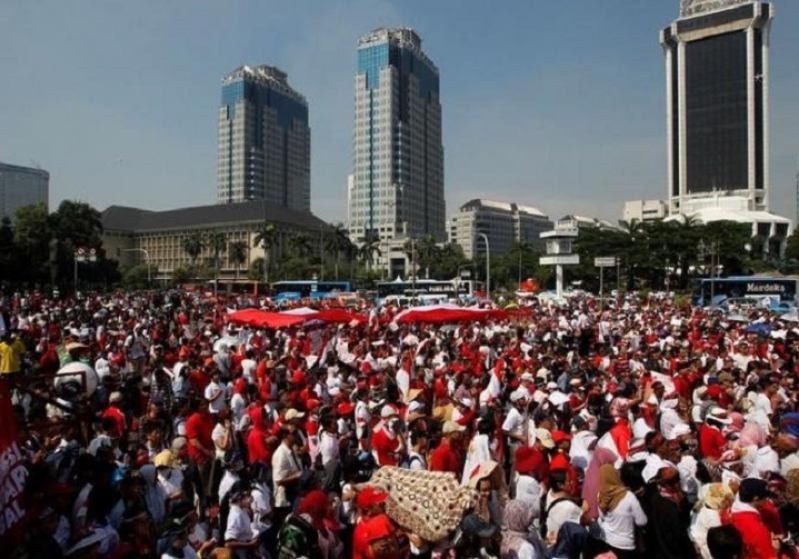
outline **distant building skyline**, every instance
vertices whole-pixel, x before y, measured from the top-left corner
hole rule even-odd
[[[275,67],[266,65],[252,67],[244,65],[223,77],[221,101],[218,114],[217,203],[222,204],[259,200],[281,207],[310,212],[311,178],[311,131],[309,127],[307,99],[289,85],[287,73]]]
[[[439,94],[439,69],[423,51],[421,38],[414,30],[407,28],[381,28],[364,35],[358,42],[355,84],[354,144],[353,149],[352,180],[348,187],[348,226],[352,239],[356,242],[368,235],[378,236],[383,243],[400,238],[420,238],[430,234],[439,242],[446,241],[446,214],[444,194],[444,150],[442,142],[442,109]],[[387,258],[381,257],[379,266],[388,267]]]
[[[0,219],[8,217],[13,220],[18,209],[23,206],[44,203],[49,208],[49,182],[50,176],[48,172],[42,169],[15,165],[0,162]]]
[[[546,214],[537,208],[513,202],[507,202],[485,199],[473,199],[462,205],[457,212],[452,214],[448,224],[449,242],[459,245],[468,259],[485,256],[485,244],[478,239],[477,233],[484,233],[489,239],[490,249],[493,254],[503,254],[515,244],[523,242],[538,250],[544,250],[546,242],[541,239],[540,234],[552,228],[553,223]]]
[[[660,41],[665,54],[667,84],[668,190],[669,210],[671,214],[692,213],[705,205],[704,199],[721,194],[747,198],[747,211],[769,211],[769,30],[774,13],[772,4],[760,1],[728,0],[720,3],[703,0],[682,0],[679,18],[660,32]]]

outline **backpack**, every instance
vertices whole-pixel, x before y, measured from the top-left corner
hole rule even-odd
[[[290,514],[286,519],[280,529],[277,536],[277,559],[322,559],[322,553],[318,543],[318,537],[316,529],[302,517],[295,514]]]

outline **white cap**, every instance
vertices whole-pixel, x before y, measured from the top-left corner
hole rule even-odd
[[[443,426],[442,433],[445,435],[455,432],[463,432],[466,428],[453,421],[446,421]]]
[[[381,418],[387,418],[393,416],[398,415],[398,410],[392,405],[385,405],[381,410]]]
[[[530,393],[526,389],[518,388],[510,394],[510,400],[513,404],[517,402],[528,397]]]

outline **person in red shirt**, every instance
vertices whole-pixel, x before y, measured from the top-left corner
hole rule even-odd
[[[189,462],[186,474],[202,503],[201,511],[204,515],[205,508],[209,503],[212,494],[209,487],[214,457],[214,446],[212,435],[215,424],[214,418],[209,409],[208,401],[203,398],[198,400],[195,404],[194,412],[188,417],[185,428],[188,445]]]
[[[761,509],[767,505],[772,494],[768,489],[768,483],[764,480],[748,478],[741,482],[738,493],[738,502],[728,511],[722,512],[722,523],[734,526],[742,536],[744,547],[744,556],[748,559],[775,559],[777,555],[771,533],[761,517]]]
[[[395,432],[398,416],[398,411],[394,406],[389,404],[383,407],[381,411],[381,416],[382,420],[380,428],[375,431],[372,437],[372,451],[379,466],[397,466],[404,449],[404,444],[403,439],[400,433]]]
[[[126,431],[126,419],[124,414],[119,407],[123,403],[123,398],[121,392],[112,392],[109,398],[109,407],[102,413],[102,418],[112,418],[116,423],[116,429],[120,436],[124,435]]]
[[[446,421],[443,426],[442,433],[444,437],[438,447],[431,453],[429,463],[429,471],[451,472],[459,479],[462,473],[464,466],[464,457],[461,448],[462,438],[465,428],[452,421]]]
[[[727,411],[719,407],[715,407],[710,409],[706,417],[705,422],[699,430],[699,442],[700,450],[704,458],[710,459],[718,461],[727,447],[727,442],[725,437],[721,430],[733,421],[728,417]]]
[[[379,524],[387,525],[382,517],[385,517],[385,504],[388,499],[388,494],[368,486],[359,492],[356,498],[356,504],[360,512],[360,517],[356,524],[353,535],[353,559],[373,559],[370,543]],[[371,523],[373,519],[377,519],[375,525]]]
[[[564,431],[556,431],[552,433],[552,438],[556,446],[556,450],[550,461],[550,471],[562,470],[566,471],[568,478],[568,488],[569,494],[573,497],[578,497],[580,493],[577,473],[570,461],[569,451],[572,437]]]
[[[247,435],[247,456],[251,464],[260,463],[271,467],[271,460],[275,445],[270,443],[270,438],[274,438],[271,434],[264,419],[264,410],[262,406],[255,407],[250,415],[254,424]],[[273,439],[272,443],[276,442]]]

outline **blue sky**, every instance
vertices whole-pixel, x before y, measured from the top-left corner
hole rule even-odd
[[[289,82],[309,99],[312,131],[312,208],[326,220],[346,218],[346,177],[350,170],[354,77],[357,37],[379,26],[412,26],[421,34],[426,52],[440,67],[444,125],[445,173],[448,215],[472,197],[489,197],[535,205],[555,218],[571,212],[618,220],[624,199],[664,197],[666,191],[665,70],[657,32],[677,16],[679,0],[504,0],[496,3],[483,0],[217,0],[6,0],[0,3],[0,160],[25,165],[36,163],[51,172],[51,205],[66,199],[83,199],[101,209],[114,204],[160,209],[215,202],[216,182],[216,118],[222,75],[243,63],[277,65],[289,73]],[[799,78],[794,56],[799,49],[799,1],[777,0],[771,47],[772,209],[789,217],[794,216],[795,176],[799,145]]]

